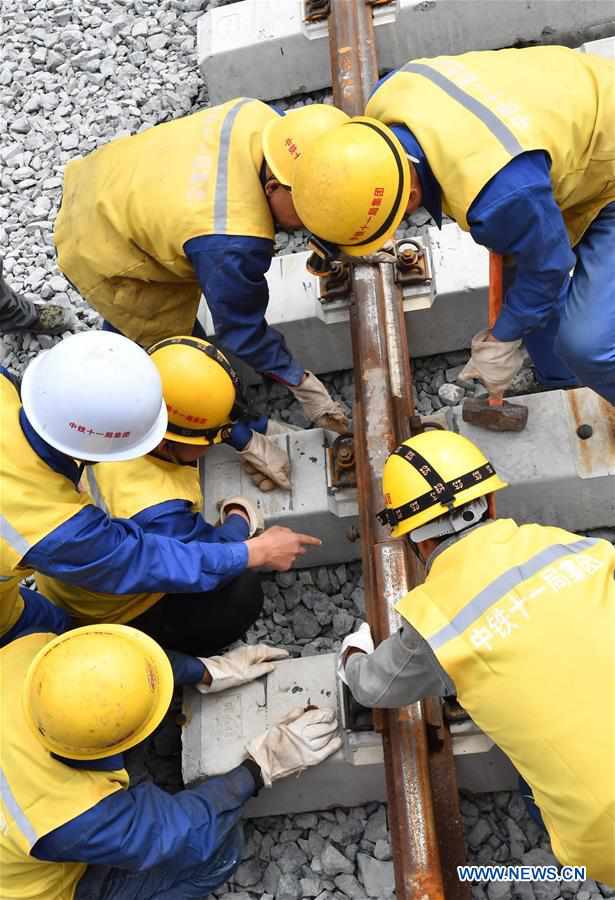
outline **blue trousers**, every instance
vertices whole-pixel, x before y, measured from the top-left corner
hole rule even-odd
[[[525,803],[528,813],[532,820],[542,827],[542,829],[546,830],[539,808],[536,806],[532,790],[525,780],[519,774],[518,779],[518,788]]]
[[[177,871],[170,862],[139,873],[104,865],[90,865],[78,883],[74,900],[202,900],[218,887],[229,879],[240,863],[243,849],[243,829],[239,824],[229,834],[214,856],[204,864],[188,870]]]
[[[546,324],[525,337],[525,344],[535,366],[539,380],[544,384],[556,386],[586,385],[615,405],[615,202],[603,209],[574,249],[577,259],[567,292],[563,294],[559,307]]]

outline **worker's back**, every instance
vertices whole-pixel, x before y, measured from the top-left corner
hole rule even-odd
[[[556,528],[533,525],[518,526],[511,520],[501,520],[476,528],[436,556],[424,584],[410,592],[396,605],[399,612],[425,637],[456,686],[459,701],[476,723],[504,750],[532,789],[560,863],[587,866],[588,876],[615,885],[615,549],[608,541],[584,538]]]
[[[442,189],[444,210],[467,230],[466,216],[470,206],[486,183],[514,157],[526,151],[543,150],[549,154],[554,196],[562,211],[572,245],[576,244],[601,209],[615,199],[615,133],[612,126],[615,109],[615,62],[559,47],[537,47],[520,50],[480,51],[449,57],[412,60],[378,87],[367,104],[366,114],[389,124],[405,124],[416,136]]]
[[[278,114],[261,101],[238,99],[149,129],[135,136],[118,139],[67,165],[62,203],[54,231],[59,266],[86,300],[125,335],[145,346],[172,334],[191,334],[201,291],[195,273],[182,248],[188,239],[213,234],[274,238],[273,223],[259,175],[263,159],[261,136],[264,125]]]
[[[20,425],[21,403],[17,389],[5,374],[0,374],[0,406],[2,410],[2,427],[0,431],[0,510],[3,526],[0,532],[0,634],[4,634],[15,624],[24,606],[19,591],[19,583],[33,570],[20,567],[21,560],[32,546],[92,502],[88,494],[80,494],[68,478],[48,466],[31,447]]]

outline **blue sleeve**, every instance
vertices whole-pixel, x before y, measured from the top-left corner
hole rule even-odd
[[[212,778],[195,788],[184,790],[172,796],[150,784],[142,784],[125,791],[119,791],[105,798],[89,810],[39,839],[30,853],[39,860],[74,861],[115,866],[136,871],[165,863],[179,870],[194,867],[209,860],[240,818],[243,806],[255,791],[255,781],[247,767],[242,765],[225,775]]]
[[[271,264],[273,246],[271,240],[251,237],[213,235],[194,238],[184,244],[184,250],[196,273],[212,316],[216,334],[223,348],[235,354],[258,371],[285,383],[296,385],[302,381],[304,370],[292,357],[281,334],[267,324],[265,317],[269,299],[268,287],[265,275]]]
[[[206,522],[201,514],[193,511],[190,502],[179,500],[173,500],[154,505],[138,513],[130,519],[147,532],[175,539],[185,543],[196,541],[215,543],[243,542],[249,537],[249,524],[240,516],[230,516],[223,526],[214,526]]]
[[[518,156],[494,176],[482,190],[471,206],[467,217],[473,239],[497,253],[513,255],[517,266],[514,284],[507,292],[503,309],[493,330],[494,337],[504,341],[516,340],[546,322],[568,285],[569,273],[575,262],[561,212],[553,195],[549,171],[549,158],[543,151],[536,151]]]
[[[97,591],[119,594],[136,593],[141,591],[171,593],[212,591],[225,579],[240,574],[247,567],[248,551],[245,543],[216,543],[197,541],[187,544],[172,538],[147,533],[130,519],[111,519],[97,508],[90,504],[42,539],[23,557],[22,564],[71,584]]]
[[[248,523],[241,515],[231,514],[227,518],[223,525],[215,527],[216,540],[223,542],[244,541],[248,539],[250,527]]]
[[[202,681],[205,669],[204,665],[198,658],[176,651],[165,650],[172,667],[175,687],[180,687],[186,685],[194,685]]]
[[[262,416],[257,419],[246,421],[241,420],[233,424],[226,442],[237,450],[242,451],[251,439],[254,430],[262,434],[266,433],[268,421],[268,417]]]
[[[0,637],[0,647],[9,645],[12,641],[30,634],[51,632],[60,635],[75,625],[68,613],[61,608],[56,606],[40,593],[21,586],[20,591],[24,606],[22,613],[18,620],[10,630]]]

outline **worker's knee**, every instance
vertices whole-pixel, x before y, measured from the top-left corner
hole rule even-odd
[[[237,607],[241,612],[241,616],[247,630],[260,616],[262,611],[264,600],[261,575],[251,570],[246,570],[233,582],[233,598],[237,600]]]
[[[555,343],[556,352],[572,371],[586,383],[596,378],[603,380],[610,378],[615,380],[615,337],[597,327],[595,322],[564,321],[561,324]]]

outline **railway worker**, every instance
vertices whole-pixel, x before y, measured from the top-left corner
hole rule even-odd
[[[149,782],[130,787],[123,753],[150,735],[166,714],[175,685],[194,684],[199,690],[211,693],[249,682],[271,670],[286,653],[264,645],[243,646],[221,656],[198,658],[177,653],[165,654],[152,638],[128,626],[95,624],[66,632],[71,624],[67,614],[33,591],[25,591],[27,619],[9,641],[0,642],[1,704],[0,760],[3,776],[0,797],[0,896],[25,900],[138,900],[203,898],[228,879],[241,861],[243,845],[240,820],[244,804],[263,786],[320,762],[341,746],[333,710],[299,709],[247,745],[245,758],[227,772],[171,796]]]
[[[37,575],[37,587],[48,598],[67,609],[80,624],[95,622],[129,623],[147,632],[165,647],[197,654],[214,652],[231,643],[260,615],[263,599],[259,575],[251,569],[225,576],[224,543],[242,543],[262,529],[262,515],[246,498],[236,497],[223,502],[220,509],[221,526],[211,527],[202,517],[203,500],[196,461],[228,431],[228,440],[249,446],[264,438],[239,419],[241,394],[238,377],[222,353],[210,343],[193,337],[173,337],[157,343],[147,351],[160,376],[169,419],[163,440],[145,455],[130,460],[98,463],[85,469],[87,486],[98,508],[113,517],[128,520],[145,533],[176,540],[187,546],[209,543],[212,569],[216,570],[218,554],[222,564],[218,586],[214,583],[207,593],[143,592],[126,594],[102,593],[47,575]],[[285,454],[272,458],[277,446],[268,441],[262,458],[267,458],[269,468],[284,473]]]
[[[30,332],[36,334],[43,334],[56,335],[68,330],[74,325],[74,320],[69,310],[57,304],[50,303],[38,304],[32,302],[12,289],[3,276],[3,266],[4,260],[0,257],[0,333],[19,332]]]
[[[301,228],[289,187],[292,168],[308,141],[347,118],[340,110],[325,104],[310,105],[283,116],[261,101],[240,98],[114,141],[66,167],[63,200],[54,228],[59,267],[80,293],[117,330],[146,347],[168,336],[193,333],[201,290],[206,298],[220,345],[269,378],[285,384],[303,406],[306,417],[316,425],[346,433],[349,423],[341,405],[331,399],[324,385],[292,357],[281,334],[267,324],[268,287],[265,277],[273,256],[274,222],[286,230]]]
[[[587,877],[615,886],[615,549],[608,541],[582,537],[558,528],[494,518],[493,494],[506,486],[480,450],[464,437],[450,432],[429,431],[406,441],[391,454],[384,466],[383,485],[386,506],[379,518],[390,525],[392,537],[404,537],[425,566],[425,581],[400,599],[396,607],[403,621],[403,628],[373,649],[369,625],[348,637],[342,646],[340,672],[356,700],[369,707],[399,707],[432,696],[455,695],[477,725],[503,749],[530,788],[560,863],[587,867]]]
[[[311,231],[353,256],[377,251],[393,234],[403,215],[424,206],[440,226],[443,211],[480,244],[514,258],[517,272],[493,331],[481,331],[472,341],[472,356],[463,377],[480,377],[491,390],[504,392],[522,363],[521,340],[525,342],[542,384],[557,386],[587,384],[608,401],[615,404],[615,138],[612,125],[615,105],[615,62],[560,47],[532,47],[414,60],[377,83],[365,110],[368,120],[352,120],[318,139],[299,160],[293,178],[293,197],[297,213]]]
[[[241,624],[237,638],[258,613],[260,593],[250,570],[265,565],[285,571],[305,546],[321,543],[318,539],[282,528],[267,529],[262,535],[247,540],[247,524],[229,516],[224,543],[182,539],[165,532],[164,513],[155,504],[149,511],[160,516],[155,529],[146,530],[147,516],[140,520],[112,516],[97,506],[91,496],[78,490],[84,462],[118,462],[134,460],[159,446],[166,433],[168,421],[158,371],[148,354],[128,339],[110,332],[91,331],[74,335],[35,358],[25,371],[20,393],[6,372],[0,373],[0,403],[4,414],[0,436],[0,499],[2,512],[0,535],[0,634],[12,632],[24,611],[21,580],[33,571],[60,579],[78,589],[115,594],[142,594],[142,609],[147,606],[153,592],[201,594],[221,589],[246,609],[225,610]],[[244,576],[242,597],[228,587],[229,580]]]

